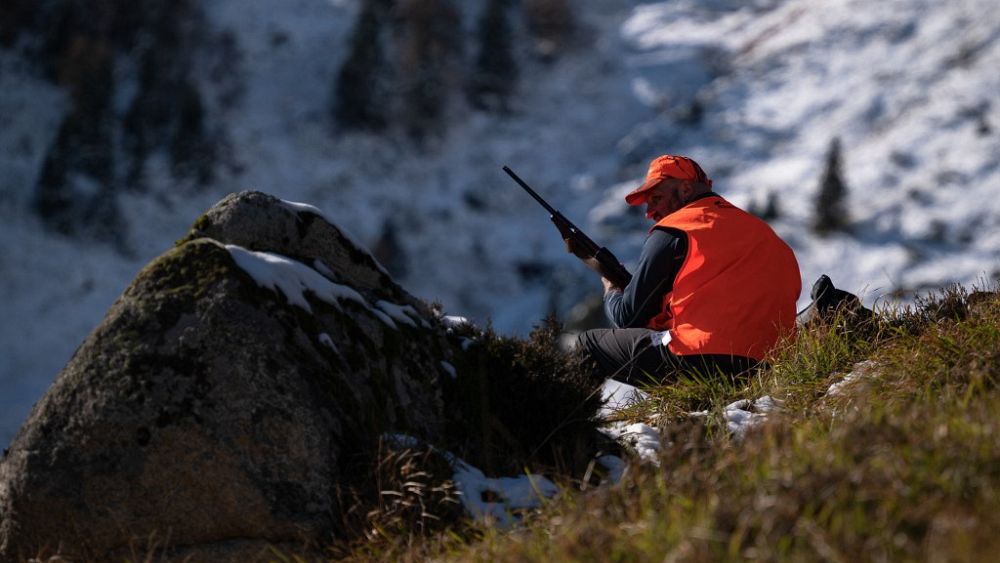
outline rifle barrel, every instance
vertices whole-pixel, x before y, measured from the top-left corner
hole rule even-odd
[[[530,195],[552,215],[556,215],[559,213],[552,207],[507,166],[506,165],[501,168]]]

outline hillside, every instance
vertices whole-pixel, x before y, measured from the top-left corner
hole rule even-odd
[[[555,58],[540,56],[522,17],[510,14],[519,75],[507,114],[476,110],[454,92],[441,121],[444,133],[418,145],[397,128],[376,135],[332,129],[328,117],[332,84],[344,59],[362,2],[305,0],[281,3],[221,0],[184,14],[178,57],[145,56],[141,42],[109,59],[85,57],[63,68],[78,69],[96,61],[114,80],[102,97],[112,131],[103,138],[116,189],[83,175],[70,182],[75,195],[118,210],[90,218],[84,234],[64,235],[40,218],[35,208],[46,162],[54,153],[89,159],[87,147],[60,144],[61,125],[74,114],[74,94],[27,54],[46,37],[67,45],[69,36],[42,24],[10,30],[5,19],[0,57],[0,217],[3,228],[0,345],[0,444],[6,444],[31,407],[137,270],[180,237],[197,214],[226,193],[253,188],[318,206],[373,248],[385,241],[390,219],[399,235],[393,274],[418,296],[511,334],[523,334],[551,309],[566,317],[573,306],[600,288],[590,273],[565,254],[544,214],[499,171],[507,163],[560,209],[627,262],[634,259],[645,228],[619,197],[642,175],[645,161],[662,152],[690,153],[704,165],[722,193],[740,205],[760,205],[774,193],[781,213],[772,222],[797,252],[806,288],[821,272],[872,302],[921,288],[994,277],[998,261],[999,114],[994,92],[1000,90],[998,26],[989,0],[936,3],[921,1],[881,6],[846,0],[816,4],[803,1],[572,2],[578,33]],[[157,107],[160,85],[184,99],[198,95],[202,128],[190,146],[180,141],[147,146],[130,142],[131,107]],[[851,231],[820,238],[809,228],[826,152],[834,137],[842,139]],[[462,74],[476,57],[476,21],[487,2],[462,2],[456,30],[464,39]],[[179,178],[173,168],[209,143],[216,158],[208,167]],[[146,18],[187,5],[148,1]],[[164,76],[148,83],[142,68],[163,69]],[[36,4],[16,1],[18,17]],[[145,157],[137,170],[129,156],[138,151]],[[176,82],[175,65],[184,65],[184,80]]]
[[[796,343],[785,346],[771,366],[745,386],[693,380],[649,390],[651,398],[620,413],[623,418],[655,421],[665,439],[656,464],[632,465],[619,482],[595,487],[589,482],[564,481],[562,494],[512,528],[478,525],[460,534],[435,535],[422,539],[408,533],[379,537],[355,547],[346,560],[565,561],[641,561],[798,560],[980,561],[992,559],[997,545],[1000,450],[996,439],[1000,356],[1000,295],[996,291],[971,293],[954,289],[922,299],[918,308],[880,312],[875,324],[866,328],[836,322],[804,331]],[[738,437],[727,431],[722,409],[733,398],[755,399],[767,394],[778,407],[767,414],[766,421]]]

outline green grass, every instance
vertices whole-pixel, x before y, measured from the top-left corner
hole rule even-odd
[[[996,291],[970,293],[956,288],[925,298],[915,308],[879,310],[874,322],[861,326],[847,318],[801,331],[796,341],[784,344],[765,370],[745,382],[721,382],[716,378],[688,377],[671,386],[649,389],[653,398],[621,416],[656,421],[666,439],[660,467],[633,468],[620,484],[579,492],[579,483],[566,481],[565,493],[510,531],[474,525],[421,538],[405,533],[348,555],[346,559],[548,561],[710,561],[756,559],[774,561],[994,561],[1000,545],[1000,469],[1000,300]],[[762,426],[738,441],[722,430],[721,409],[731,401],[768,394],[781,402],[781,409]],[[872,372],[833,397],[826,390],[860,361],[874,361]],[[689,411],[710,410],[710,417],[691,417]]]

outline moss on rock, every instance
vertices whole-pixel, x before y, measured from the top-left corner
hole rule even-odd
[[[199,216],[185,235],[174,243],[175,248],[196,239],[204,237],[204,232],[210,228],[212,223],[207,213],[206,213]]]

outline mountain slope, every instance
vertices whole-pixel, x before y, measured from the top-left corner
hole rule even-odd
[[[418,296],[442,302],[447,311],[493,322],[500,331],[524,332],[552,308],[564,313],[600,286],[590,273],[565,253],[543,212],[499,171],[507,163],[561,211],[627,262],[635,258],[645,230],[641,217],[625,208],[620,197],[642,176],[647,160],[663,152],[687,153],[700,161],[721,193],[740,205],[759,204],[774,192],[782,215],[772,223],[797,251],[806,288],[822,272],[869,301],[894,291],[994,276],[1000,260],[998,170],[1000,112],[995,103],[1000,46],[990,0],[891,3],[776,1],[573,2],[580,30],[573,47],[548,64],[533,57],[524,24],[514,26],[521,72],[511,116],[475,112],[455,93],[447,113],[447,133],[418,147],[397,130],[383,136],[332,131],[327,116],[331,81],[343,59],[358,2],[298,0],[280,5],[255,0],[212,3],[204,12],[205,43],[229,36],[235,49],[225,63],[229,82],[214,80],[211,64],[196,64],[192,75],[225,148],[211,182],[200,189],[172,177],[166,153],[154,152],[146,162],[146,188],[117,196],[129,229],[120,238],[128,252],[50,235],[29,212],[40,167],[71,102],[12,49],[0,49],[0,150],[4,324],[0,328],[0,442],[5,443],[27,410],[137,270],[183,234],[197,215],[227,193],[253,187],[289,200],[311,202],[374,247],[391,218],[402,250],[400,282]],[[827,148],[834,137],[842,139],[852,232],[819,239],[810,232],[814,200]],[[120,63],[113,111],[122,116],[136,90],[135,60]],[[468,45],[481,2],[461,4]],[[227,104],[219,102],[230,89],[240,93]]]

